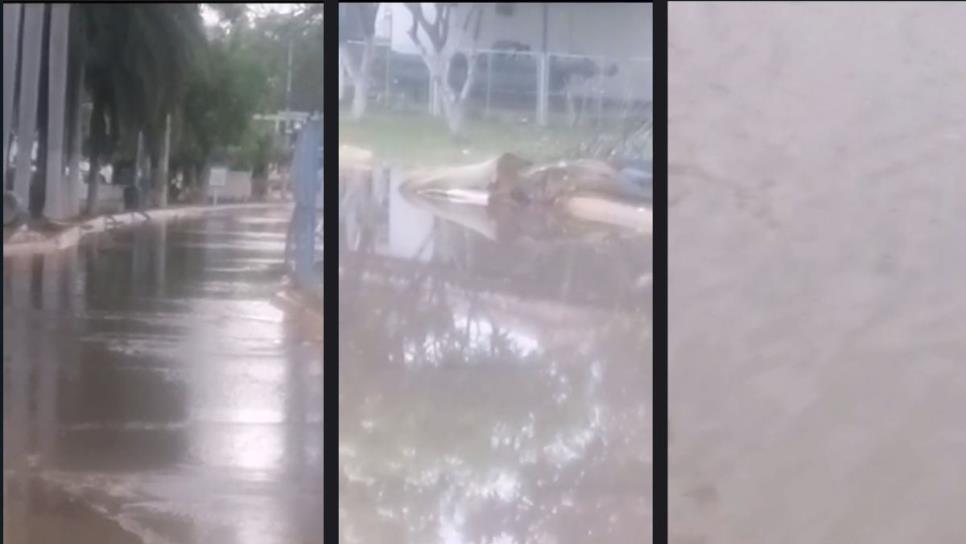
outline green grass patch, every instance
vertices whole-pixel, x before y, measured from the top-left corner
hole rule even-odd
[[[465,134],[460,141],[450,135],[443,119],[437,119],[425,114],[413,114],[370,112],[360,120],[354,121],[345,116],[340,116],[340,143],[372,150],[378,160],[410,167],[479,162],[505,152],[511,152],[533,160],[555,159],[565,155],[593,135],[593,130],[588,128],[551,127],[547,128],[526,124],[469,119],[466,124]]]

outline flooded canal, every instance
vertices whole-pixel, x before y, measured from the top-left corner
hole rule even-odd
[[[651,533],[651,245],[648,237],[601,230],[554,232],[538,214],[498,217],[478,207],[411,200],[399,192],[403,174],[394,170],[390,175],[346,176],[340,208],[340,529],[342,543],[402,542],[499,543],[647,542]]]
[[[321,347],[306,341],[271,300],[281,285],[285,231],[291,211],[283,208],[243,212],[114,232],[85,241],[82,246],[41,256],[9,258],[4,261],[3,467],[4,541],[16,544],[76,543],[321,544],[322,475],[321,460]]]

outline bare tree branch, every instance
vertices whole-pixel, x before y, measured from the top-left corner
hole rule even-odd
[[[472,22],[474,26],[472,37],[470,53],[467,56],[468,65],[466,78],[460,91],[459,98],[460,102],[465,101],[468,97],[471,90],[472,84],[475,80],[475,76],[477,65],[477,51],[483,14],[482,6],[478,4],[474,4],[467,16],[464,25],[464,35]]]
[[[426,20],[422,11],[421,4],[417,3],[406,3],[405,5],[412,15],[412,23],[409,31],[409,35],[413,43],[419,47],[425,59],[430,53],[419,38],[418,31],[420,27],[426,28],[430,25]]]
[[[450,19],[452,12],[456,5],[454,4],[437,4],[437,34],[440,38],[439,43],[437,46],[437,52],[441,51],[448,41],[450,29]]]

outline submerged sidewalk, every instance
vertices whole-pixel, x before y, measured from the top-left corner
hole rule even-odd
[[[66,541],[42,532],[43,527],[70,526],[71,544],[257,542],[265,544],[320,544],[322,499],[321,432],[322,350],[272,302],[282,280],[285,233],[291,211],[280,209],[258,209],[237,213],[203,214],[183,221],[142,223],[99,240],[37,255],[6,256],[4,264],[4,449],[5,525],[19,529],[10,540],[17,544],[45,544]]]

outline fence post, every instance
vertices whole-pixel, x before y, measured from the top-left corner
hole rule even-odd
[[[547,126],[549,63],[549,53],[544,52],[539,55],[538,68],[538,82],[537,89],[538,93],[537,100],[537,122],[539,126],[543,127]]]
[[[384,93],[383,106],[388,110],[392,103],[390,95],[391,91],[391,71],[390,67],[392,50],[391,44],[386,46],[385,51],[385,72]]]
[[[485,54],[487,65],[486,89],[485,119],[491,119],[491,99],[492,77],[492,68],[493,56],[492,52],[488,51]]]
[[[598,71],[597,100],[597,126],[598,128],[603,125],[604,104],[604,92],[605,78],[604,73],[606,69],[605,64],[607,58],[602,56],[600,59],[600,67]]]

